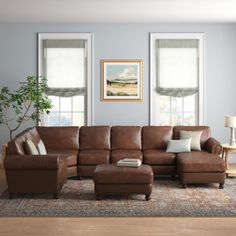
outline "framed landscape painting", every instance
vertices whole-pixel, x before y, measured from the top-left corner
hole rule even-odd
[[[102,83],[101,86],[101,97],[102,101],[142,101],[143,97],[143,60],[101,60]]]

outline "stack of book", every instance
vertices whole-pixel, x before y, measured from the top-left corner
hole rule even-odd
[[[135,159],[125,158],[127,159],[123,159],[117,162],[117,166],[130,167],[138,167],[142,165],[142,164],[141,160],[137,159]]]

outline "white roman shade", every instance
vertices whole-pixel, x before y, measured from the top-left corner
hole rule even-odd
[[[157,73],[157,86],[156,90],[159,95],[178,97],[183,97],[195,94],[199,92],[198,79],[199,75],[198,74],[199,69],[198,60],[198,39],[156,39]]]
[[[63,40],[55,39],[49,39],[43,40],[44,62],[44,74],[47,75],[48,83],[47,95],[52,96],[67,97],[71,97],[81,95],[85,95],[86,91],[85,86],[86,88],[86,75],[85,71],[86,63],[86,41],[78,39],[70,39]],[[77,68],[83,68],[79,70]]]

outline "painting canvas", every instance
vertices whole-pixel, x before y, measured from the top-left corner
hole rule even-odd
[[[143,61],[141,60],[101,60],[102,78],[102,100],[142,100],[142,93]]]

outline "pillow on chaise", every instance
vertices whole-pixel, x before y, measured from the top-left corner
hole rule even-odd
[[[180,133],[180,139],[186,139],[190,138],[191,140],[191,150],[201,151],[200,138],[201,140],[202,131],[187,131],[181,130]]]
[[[38,151],[39,154],[42,155],[46,155],[47,153],[45,146],[42,140],[40,139],[39,143],[36,145],[36,147]]]
[[[27,154],[32,155],[38,155],[39,153],[35,145],[31,140],[27,139],[26,138],[25,145],[25,146]]]
[[[169,140],[167,145],[167,149],[166,152],[176,153],[185,152],[190,152],[191,150],[191,139],[183,139],[179,140]]]

